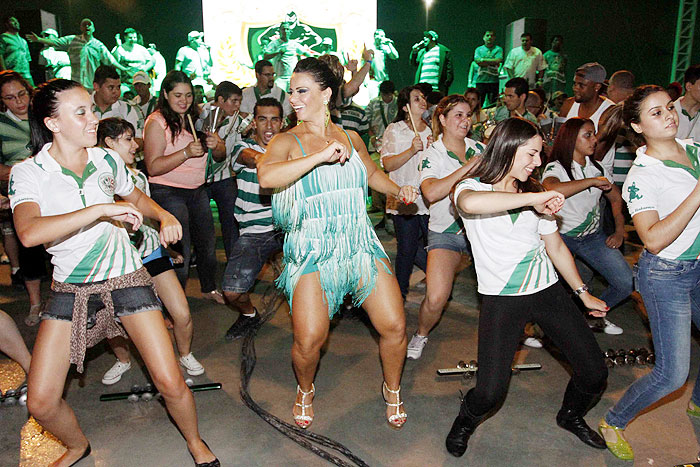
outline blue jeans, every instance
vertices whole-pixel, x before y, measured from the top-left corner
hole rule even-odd
[[[183,267],[174,268],[184,291],[189,273],[189,266],[191,255],[191,244],[193,244],[197,254],[197,269],[200,282],[201,291],[205,293],[216,290],[216,283],[217,263],[215,253],[215,232],[208,194],[204,186],[194,189],[179,188],[157,184],[150,184],[151,198],[175,217],[180,222],[183,232],[181,242],[184,261]]]
[[[605,243],[607,236],[601,231],[582,237],[576,238],[562,234],[561,237],[573,256],[585,262],[585,264],[602,275],[610,286],[599,296],[611,309],[629,296],[633,290],[633,277],[632,270],[619,249],[608,248]],[[591,269],[579,267],[579,272],[584,282],[590,284],[592,277]]]
[[[208,197],[216,202],[224,247],[227,260],[229,259],[234,246],[239,236],[239,226],[234,214],[234,208],[238,191],[235,177],[228,178],[215,182],[207,186]]]
[[[409,282],[414,264],[425,272],[427,265],[427,253],[424,247],[427,245],[428,229],[428,215],[394,215],[393,218],[397,241],[397,250],[395,268],[396,277],[403,297],[407,296],[409,289]]]
[[[644,250],[640,256],[636,271],[638,287],[644,301],[649,319],[656,358],[655,366],[652,371],[632,384],[613,408],[607,413],[605,418],[608,424],[623,428],[642,410],[684,385],[689,374],[691,335],[691,321],[700,328],[700,260],[668,260],[652,254]],[[700,384],[696,381],[691,400],[700,405]]]

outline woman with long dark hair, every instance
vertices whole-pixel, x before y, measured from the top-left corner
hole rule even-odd
[[[215,230],[205,181],[207,158],[207,148],[217,151],[225,150],[225,144],[216,133],[208,133],[205,147],[191,131],[188,118],[196,122],[198,116],[192,84],[184,72],[173,70],[168,73],[163,81],[157,108],[146,120],[144,131],[144,153],[153,199],[176,217],[183,227],[182,250],[183,266],[177,269],[177,274],[184,290],[188,278],[192,243],[197,253],[197,268],[201,291],[204,298],[223,304],[223,298],[216,286]]]
[[[632,271],[619,249],[624,239],[624,217],[622,213],[622,200],[619,188],[612,182],[612,176],[593,157],[596,145],[596,135],[592,120],[575,117],[568,120],[563,124],[556,137],[549,160],[542,175],[542,184],[546,189],[560,192],[567,198],[558,216],[561,220],[559,230],[563,240],[575,258],[584,261],[585,265],[599,272],[609,285],[600,297],[612,309],[630,295],[633,290]],[[615,221],[615,232],[608,236],[602,231],[600,201],[604,194],[610,203]],[[606,318],[589,322],[592,328],[601,330],[608,334],[620,334],[624,331]],[[579,271],[587,284],[591,285],[593,275],[589,268]]]
[[[6,70],[0,73],[0,194],[7,195],[8,183],[11,167],[31,156],[30,144],[29,109],[34,90],[30,83],[16,71]],[[23,246],[17,239],[11,219],[1,222],[5,249],[10,260],[11,270],[11,277],[13,284],[23,284],[26,288],[30,304],[29,312],[24,321],[29,326],[34,326],[39,322],[42,305],[41,294],[41,278],[47,275],[44,247],[40,245],[30,248]]]
[[[185,361],[188,374],[195,376],[203,374],[205,370],[191,352],[193,333],[193,324],[186,295],[176,276],[169,253],[159,240],[158,230],[145,221],[132,238],[132,243],[137,250],[144,266],[152,278],[158,296],[172,318],[175,343],[181,359]],[[114,117],[100,120],[97,133],[98,146],[110,149],[117,153],[125,163],[134,185],[149,197],[150,191],[146,175],[134,167],[134,160],[138,145],[135,140],[135,130],[131,123],[121,118]],[[131,368],[131,361],[127,341],[120,337],[109,340],[109,344],[118,360],[103,376],[102,383],[108,385],[117,383],[125,372]]]
[[[602,353],[586,322],[558,280],[557,270],[593,315],[604,316],[607,310],[605,303],[591,295],[578,274],[573,258],[558,232],[556,223],[551,216],[564,204],[564,195],[555,191],[545,191],[531,175],[540,164],[543,141],[537,126],[521,118],[510,118],[498,124],[480,162],[471,173],[455,186],[454,197],[470,241],[477,275],[478,289],[483,298],[479,318],[478,341],[478,372],[476,386],[467,393],[460,406],[460,410],[446,439],[446,447],[453,456],[462,456],[466,450],[468,439],[482,420],[503,401],[507,391],[513,358],[526,322],[538,323],[572,366],[572,372],[556,422],[559,426],[573,433],[585,443],[595,448],[604,449],[605,444],[600,436],[587,425],[583,417],[604,390],[607,374]]]
[[[312,402],[315,396],[314,380],[322,347],[328,336],[330,320],[338,310],[346,295],[351,294],[357,307],[362,305],[379,335],[379,348],[384,378],[382,392],[387,405],[385,418],[393,428],[401,428],[407,418],[400,395],[401,374],[406,352],[405,320],[401,295],[386,254],[375,233],[365,207],[368,185],[379,192],[393,195],[409,204],[416,199],[418,190],[412,186],[397,187],[372,161],[360,137],[354,131],[346,132],[330,121],[330,109],[338,91],[338,79],[328,65],[312,57],[298,62],[291,79],[290,102],[301,123],[289,131],[275,136],[267,147],[266,153],[258,162],[258,175],[261,188],[277,188],[272,203],[274,221],[285,231],[284,252],[285,267],[277,282],[288,296],[293,328],[292,362],[298,382],[296,401],[293,410],[294,420],[302,429],[310,426],[314,417]]]
[[[90,444],[80,428],[74,413],[62,396],[66,375],[73,362],[82,373],[86,346],[94,345],[104,338],[127,334],[138,349],[157,389],[162,395],[171,416],[187,441],[187,446],[197,465],[218,466],[219,462],[200,438],[194,400],[181,375],[151,281],[121,222],[127,222],[137,229],[145,216],[160,222],[159,238],[163,246],[181,239],[181,226],[174,217],[133,186],[123,161],[117,154],[95,146],[98,121],[92,111],[92,101],[85,89],[77,82],[59,79],[40,85],[32,103],[30,119],[34,157],[13,167],[10,180],[10,196],[18,238],[27,246],[46,244],[54,265],[52,293],[44,311],[34,347],[28,379],[27,408],[40,424],[63,442],[68,450],[52,465],[68,467],[91,453]],[[120,196],[124,201],[115,202],[114,195]]]
[[[420,184],[420,168],[424,151],[432,142],[432,133],[430,128],[421,117],[428,105],[419,87],[411,86],[400,90],[397,100],[398,111],[394,122],[388,125],[384,133],[381,154],[381,162],[390,179],[400,186],[409,185],[418,188]],[[386,212],[392,214],[397,240],[397,249],[395,271],[403,299],[408,295],[409,281],[414,264],[425,272],[427,265],[427,255],[424,249],[427,243],[429,210],[420,195],[413,204],[407,205],[392,197],[388,197]]]
[[[635,270],[638,287],[644,301],[650,325],[656,358],[653,370],[633,383],[600,422],[599,429],[612,453],[620,459],[631,460],[635,457],[632,448],[623,435],[625,428],[639,413],[685,384],[689,374],[691,351],[691,322],[700,327],[700,240],[700,182],[699,144],[676,139],[679,118],[673,102],[665,89],[659,86],[641,86],[624,103],[622,117],[625,123],[641,141],[634,163],[628,174],[622,191],[636,230],[644,245]],[[700,417],[700,378],[698,376],[686,412],[695,417]]]
[[[420,171],[420,184],[423,197],[429,204],[429,216],[426,279],[426,294],[420,306],[418,327],[408,344],[407,355],[408,359],[419,359],[428,340],[428,334],[441,318],[443,309],[450,296],[455,276],[463,254],[469,254],[469,248],[461,221],[449,198],[449,194],[455,184],[475,166],[484,147],[483,145],[467,137],[471,124],[471,107],[463,96],[455,94],[443,98],[437,106],[433,118],[433,134],[436,140],[425,152]]]

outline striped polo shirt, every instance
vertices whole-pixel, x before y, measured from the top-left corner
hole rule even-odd
[[[250,168],[238,162],[239,155],[244,149],[249,148],[262,153],[266,151],[255,140],[245,139],[237,144],[233,152],[233,169],[236,174],[238,193],[234,207],[234,214],[239,224],[240,234],[254,234],[268,232],[274,230],[271,206],[272,189],[260,189],[256,168]]]

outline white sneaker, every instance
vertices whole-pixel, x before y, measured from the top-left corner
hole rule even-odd
[[[416,360],[420,358],[423,350],[428,340],[428,336],[421,336],[417,334],[414,334],[411,339],[408,345],[407,350],[407,358],[409,359]]]
[[[603,329],[604,333],[611,335],[619,335],[623,333],[623,329],[605,318],[603,318],[604,325]]]
[[[533,348],[538,348],[538,349],[543,347],[543,345],[540,339],[532,337],[528,337],[524,339],[523,344],[528,347]]]
[[[191,352],[189,354],[181,357],[179,361],[182,366],[186,369],[188,374],[192,376],[197,376],[203,374],[205,371],[202,365],[195,358]]]
[[[124,363],[118,360],[104,375],[101,382],[105,385],[111,385],[117,383],[121,378],[123,374],[131,368],[131,362]]]

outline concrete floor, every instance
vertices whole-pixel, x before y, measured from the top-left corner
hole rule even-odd
[[[478,428],[464,457],[457,459],[445,452],[444,439],[458,409],[459,391],[469,389],[474,384],[459,377],[436,377],[436,370],[476,356],[478,308],[473,267],[466,264],[457,278],[453,296],[420,361],[407,361],[402,384],[408,422],[402,431],[390,430],[385,421],[376,333],[359,319],[335,319],[316,379],[315,419],[311,430],[340,442],[369,465],[423,466],[428,465],[512,466],[570,465],[583,466],[620,466],[633,464],[618,460],[607,451],[592,450],[554,422],[569,374],[553,352],[523,348],[516,356],[516,362],[540,362],[544,369],[519,375],[512,379],[509,394],[501,410]],[[328,463],[281,435],[242,403],[239,394],[241,342],[227,343],[222,337],[236,316],[225,307],[200,299],[196,278],[187,287],[195,326],[194,353],[206,368],[206,375],[194,378],[196,384],[210,381],[221,382],[224,390],[195,393],[201,433],[224,465],[256,466],[328,465]],[[99,379],[115,360],[104,344],[89,350],[84,377],[71,370],[64,393],[93,446],[93,454],[79,466],[192,466],[184,442],[159,402],[99,402],[98,396],[106,392],[127,391],[132,384],[142,384],[147,380],[142,366],[133,367],[115,386],[103,386]],[[636,452],[635,465],[669,466],[694,461],[699,450],[700,421],[689,418],[684,411],[692,389],[687,385],[632,422],[626,433]],[[285,302],[256,337],[257,363],[250,387],[251,396],[265,409],[291,423],[295,381],[290,361],[291,323]],[[611,313],[610,319],[625,329],[623,336],[596,335],[602,349],[650,347],[648,329],[634,303],[630,301]],[[28,418],[25,407],[0,407],[0,465],[17,465],[20,457],[20,430]],[[586,417],[592,427],[635,379],[649,371],[647,367],[623,367],[610,370],[609,386],[600,403]],[[9,268],[0,266],[0,306],[14,317],[28,344],[33,342],[37,329],[25,327],[23,320],[27,307],[24,294],[9,288]],[[414,331],[424,288],[416,283],[408,297],[406,311],[409,333]],[[265,270],[252,299],[259,307],[264,293],[270,293],[271,270]],[[380,229],[379,234],[391,256],[395,254],[395,240]],[[693,346],[691,376],[698,373],[698,346]],[[423,274],[418,271],[411,282],[418,282]],[[638,252],[635,248],[629,256],[631,262]]]

